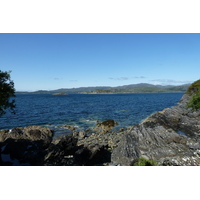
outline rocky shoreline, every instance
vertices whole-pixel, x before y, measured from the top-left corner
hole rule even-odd
[[[92,166],[96,165],[101,166],[132,166],[141,158],[148,160],[153,160],[158,166],[200,166],[200,110],[194,111],[186,106],[191,97],[191,93],[185,93],[179,103],[175,106],[153,114],[141,123],[135,126],[121,129],[113,133],[112,128],[118,123],[113,120],[109,120],[102,122],[98,122],[96,128],[92,130],[78,131],[72,126],[66,125],[64,128],[72,133],[53,139],[54,131],[48,128],[37,126],[33,126],[21,128],[13,128],[12,130],[0,131],[0,165],[12,165],[53,166]]]

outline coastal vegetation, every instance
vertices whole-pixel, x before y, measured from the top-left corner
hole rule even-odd
[[[190,100],[188,104],[187,105],[188,108],[192,108],[193,111],[199,109],[200,107],[200,89],[197,90],[199,91],[195,92],[197,93],[193,95]]]
[[[199,109],[200,107],[200,80],[195,81],[192,85],[191,83],[191,85],[188,89],[187,93],[191,94],[192,96],[190,100],[187,105],[188,108],[192,108],[193,111]]]
[[[157,163],[153,160],[147,159],[142,157],[138,159],[134,164],[134,166],[157,166]]]
[[[197,92],[198,92],[198,91],[200,88],[200,79],[196,81],[191,84],[188,88],[187,93],[191,95]]]
[[[14,99],[10,100],[10,97],[14,97],[15,95],[14,83],[11,79],[10,74],[10,72],[5,71],[5,72],[0,70],[0,116],[6,113],[7,108],[8,109],[13,113],[14,113],[15,104],[15,100]]]

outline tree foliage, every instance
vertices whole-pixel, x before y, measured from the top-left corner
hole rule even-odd
[[[8,109],[13,113],[15,113],[14,109],[15,107],[15,100],[12,98],[10,97],[15,97],[15,95],[14,82],[11,80],[10,75],[10,70],[9,72],[5,71],[5,72],[0,70],[0,116],[1,116],[6,113],[7,108]]]

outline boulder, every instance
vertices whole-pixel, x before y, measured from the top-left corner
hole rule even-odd
[[[2,131],[0,131],[0,141],[1,157],[0,162],[4,165],[43,165],[44,163],[44,155],[46,154],[45,150],[51,142],[53,137],[53,130],[52,130],[48,128],[37,126],[30,126],[28,127],[22,127],[14,128],[10,130]]]
[[[58,166],[84,166],[99,165],[103,165],[103,163],[110,162],[110,157],[111,153],[108,151],[106,146],[101,145],[94,143],[87,144],[83,145],[77,145],[78,138],[73,137],[73,135],[66,135],[56,139],[52,142],[48,149],[44,159],[44,165],[49,166],[49,165]]]
[[[111,119],[101,122],[98,122],[97,120],[97,124],[95,130],[96,131],[102,133],[106,133],[111,131],[114,126],[118,125],[119,124],[115,121]]]
[[[32,165],[34,166],[43,165],[44,157],[45,153],[45,149],[43,145],[42,141],[33,141],[21,139],[15,140],[10,138],[5,141],[0,145],[1,151],[1,158],[3,162],[3,165],[16,165],[14,166],[21,165]]]
[[[108,147],[103,145],[95,144],[90,144],[86,146],[78,146],[82,148],[80,148],[75,152],[75,156],[78,165],[90,166],[99,165],[103,165],[106,163],[110,163],[111,159],[111,153],[112,152],[108,151]]]
[[[47,144],[51,142],[52,140],[54,131],[48,128],[39,126],[30,126],[26,127],[20,127],[14,128],[10,130],[2,131],[0,131],[0,142],[4,142],[7,139],[16,139],[14,140],[22,139],[26,140],[35,141],[41,140],[45,143]]]
[[[77,138],[72,135],[67,135],[65,136],[61,136],[61,137],[54,140],[47,150],[47,153],[45,157],[45,165],[62,166],[75,166],[90,165],[96,156],[94,156],[95,154],[99,155],[99,150],[101,149],[97,146],[93,148],[87,147],[83,145],[77,145],[78,138]],[[97,162],[101,162],[100,158]],[[94,161],[93,164],[95,163]]]

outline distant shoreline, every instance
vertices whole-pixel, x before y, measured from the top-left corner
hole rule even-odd
[[[110,94],[149,94],[153,93],[151,94],[165,93],[185,93],[181,91],[176,91],[178,92],[175,91],[173,92],[123,92],[119,93],[121,92],[117,93],[76,93],[79,94],[86,94],[97,95],[104,94],[102,95],[107,94],[109,95]]]
[[[32,94],[53,94],[58,93],[58,94],[62,93],[71,94],[107,94],[126,93],[157,93],[176,92],[186,92],[190,84],[178,85],[179,86],[173,85],[164,86],[162,85],[154,85],[145,83],[141,83],[139,84],[134,84],[119,86],[115,87],[103,86],[89,87],[69,88],[63,88],[55,90],[40,90],[32,92],[20,91],[16,91],[17,94],[27,94],[25,93]]]
[[[75,95],[80,94],[80,95],[84,94],[89,95],[102,95],[100,94],[104,95],[117,94],[149,94],[153,93],[151,94],[162,93],[186,93],[182,91],[171,91],[169,92],[127,92],[111,93],[88,93],[90,92],[86,93],[77,93],[63,94],[63,96],[68,95],[73,95],[73,94]],[[62,96],[62,94],[48,93],[43,93],[27,92],[17,92],[15,93],[16,95],[20,94],[29,95],[27,94],[36,95],[45,94],[58,96]]]
[[[54,93],[51,95],[67,95],[67,93]]]

